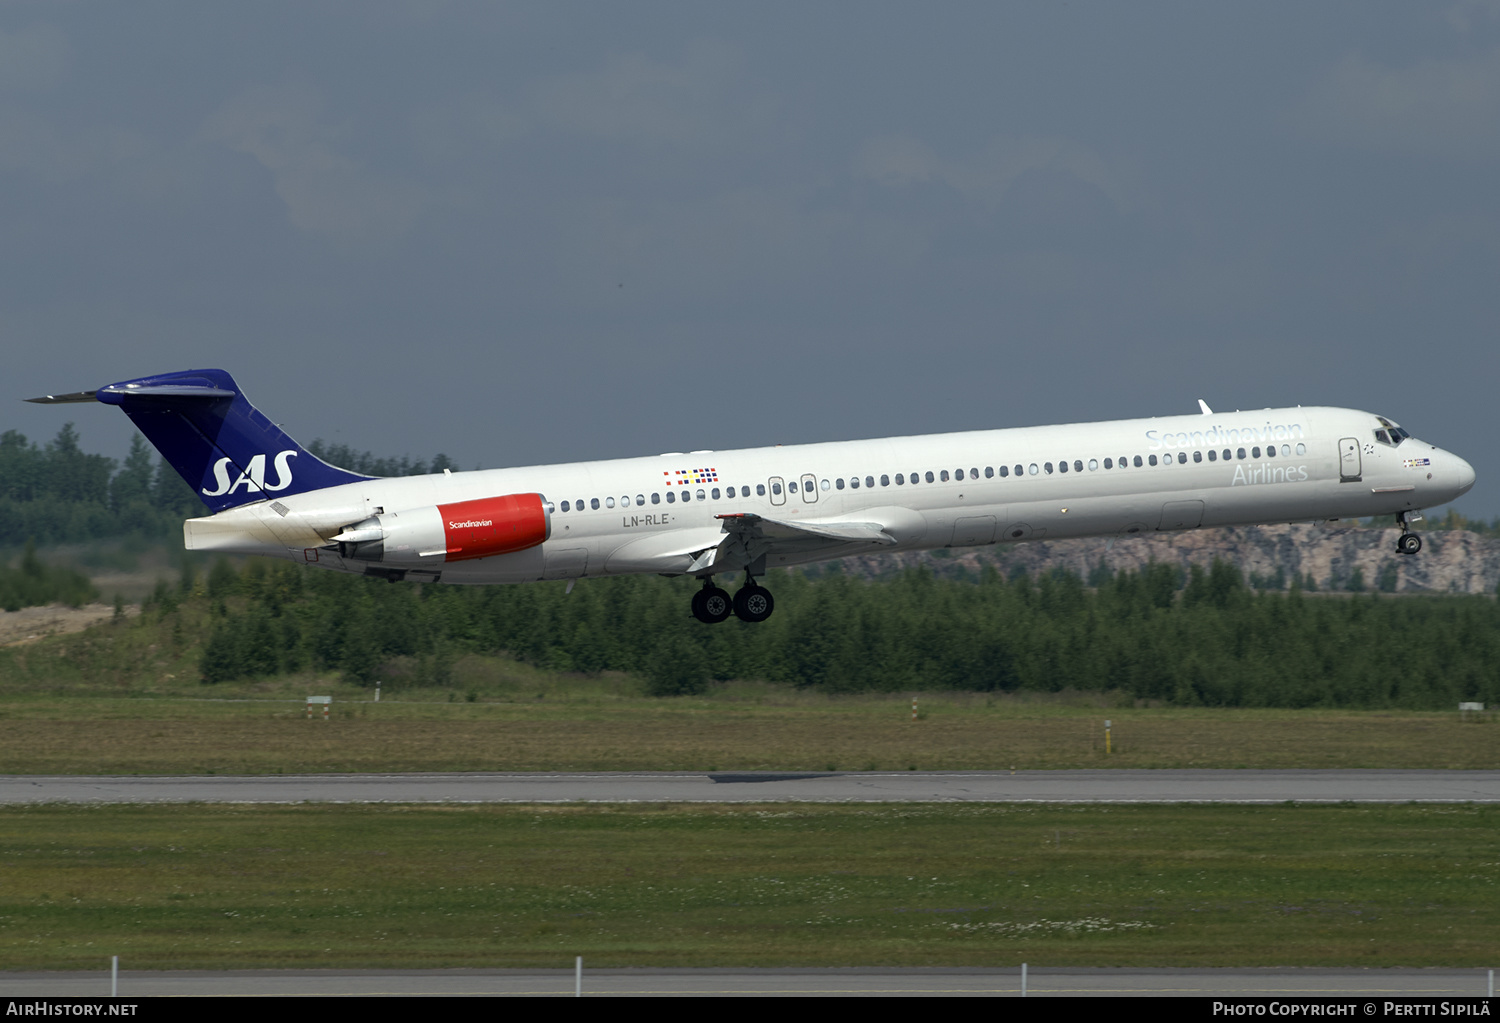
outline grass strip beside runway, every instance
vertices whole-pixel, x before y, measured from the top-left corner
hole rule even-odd
[[[0,809],[0,959],[9,969],[99,969],[116,953],[128,969],[283,967],[559,967],[581,954],[590,966],[1012,966],[1486,966],[1500,940],[1500,808],[1467,806],[1243,806],[795,805],[634,806],[35,806]]]
[[[243,702],[197,702],[184,698],[8,695],[0,698],[0,774],[290,774],[327,772],[691,770],[1038,770],[1079,768],[1488,769],[1500,761],[1500,727],[1492,720],[1464,720],[1454,712],[1161,708],[1107,708],[1083,696],[1037,702],[961,693],[922,694],[914,722],[910,694],[827,696],[761,684],[729,684],[702,696],[663,700],[642,697],[618,679],[560,678],[497,699],[448,701],[449,692],[416,693],[375,704],[361,691],[335,690],[331,721],[307,720],[300,696],[333,688],[316,680],[214,692]],[[1104,719],[1112,720],[1111,754],[1104,753]]]

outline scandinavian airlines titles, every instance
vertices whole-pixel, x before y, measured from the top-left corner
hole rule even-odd
[[[1213,447],[1229,444],[1291,440],[1303,440],[1304,428],[1300,423],[1274,424],[1267,422],[1264,427],[1253,427],[1225,429],[1216,425],[1204,431],[1174,432],[1145,431],[1145,435],[1152,449],[1184,447]]]

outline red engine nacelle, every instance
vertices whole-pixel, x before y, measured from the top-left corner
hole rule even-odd
[[[550,536],[550,508],[541,494],[529,493],[479,499],[389,513],[385,512],[349,526],[333,538],[341,555],[363,561],[418,565],[477,559],[524,550],[544,543]]]
[[[436,506],[443,523],[447,562],[480,558],[523,550],[543,543],[550,535],[550,519],[541,494],[532,493],[480,499]]]

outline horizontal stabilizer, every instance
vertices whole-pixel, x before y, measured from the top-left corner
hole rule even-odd
[[[112,404],[119,404],[121,398],[157,398],[172,399],[195,398],[233,398],[238,392],[208,385],[167,385],[145,386],[126,384],[101,388],[98,392],[98,400]]]
[[[97,391],[84,391],[58,395],[47,395],[24,400],[32,403],[51,404],[83,403],[96,401]]]

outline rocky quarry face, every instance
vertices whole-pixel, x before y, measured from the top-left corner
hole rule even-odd
[[[862,576],[885,575],[894,569],[924,565],[941,575],[980,571],[990,565],[1006,577],[1022,569],[1034,577],[1060,567],[1087,579],[1102,564],[1112,570],[1138,571],[1152,561],[1208,568],[1214,558],[1236,565],[1252,585],[1275,590],[1310,577],[1319,590],[1377,589],[1397,593],[1496,593],[1500,582],[1500,540],[1461,530],[1423,530],[1415,523],[1425,545],[1420,553],[1410,556],[1397,554],[1394,546],[1400,530],[1350,527],[1332,523],[1223,528],[1159,533],[1116,539],[1112,544],[1105,538],[1047,541],[844,559],[844,570]]]

